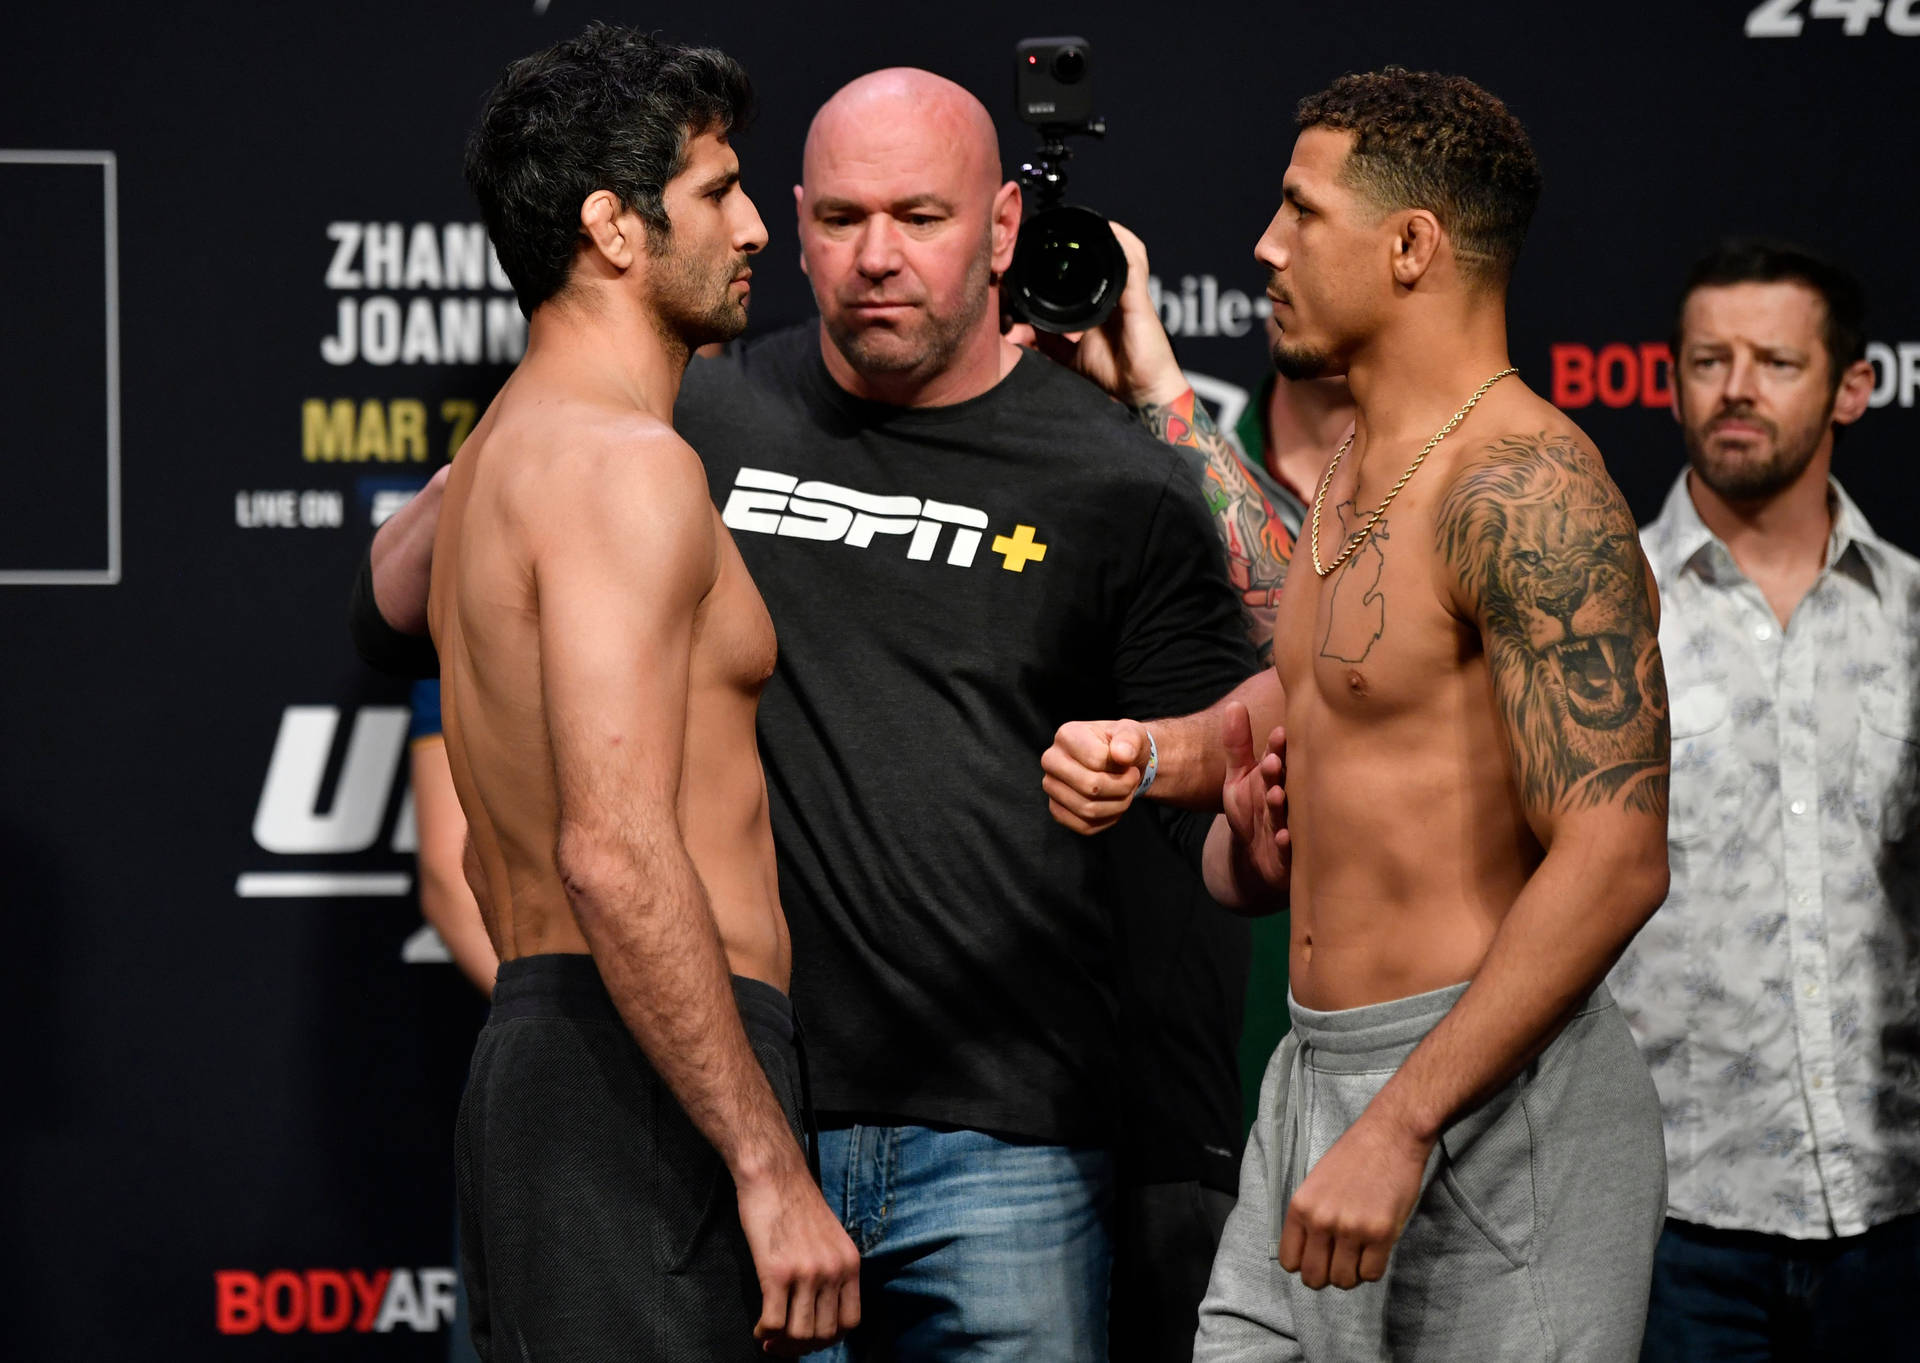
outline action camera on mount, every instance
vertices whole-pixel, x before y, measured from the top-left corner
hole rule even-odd
[[[1016,46],[1016,95],[1022,122],[1041,127],[1083,128],[1094,120],[1090,74],[1090,45],[1079,37],[1025,39]]]
[[[1014,314],[1044,332],[1081,332],[1103,323],[1117,302],[1127,279],[1126,258],[1105,218],[1095,211],[1064,204],[1069,136],[1104,137],[1106,123],[1092,112],[1091,45],[1082,37],[1024,39],[1016,47],[1016,100],[1021,120],[1040,129],[1042,144],[1031,160],[1021,166],[1019,177],[1032,206],[1020,230],[1014,258],[1003,282],[1008,303]]]

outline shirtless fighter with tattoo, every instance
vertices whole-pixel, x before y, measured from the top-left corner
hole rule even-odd
[[[1289,378],[1346,372],[1357,406],[1355,427],[1323,477],[1277,611],[1273,674],[1249,712],[1236,701],[1153,728],[1160,764],[1151,797],[1190,801],[1217,787],[1225,809],[1207,845],[1208,886],[1222,903],[1248,913],[1291,909],[1291,1032],[1269,1065],[1240,1188],[1203,1307],[1195,1359],[1629,1360],[1637,1354],[1666,1191],[1659,1113],[1652,1085],[1601,977],[1665,894],[1668,727],[1655,594],[1629,512],[1588,438],[1517,379],[1507,357],[1505,289],[1539,190],[1539,173],[1524,130],[1500,102],[1464,79],[1394,69],[1344,78],[1303,102],[1280,210],[1257,247],[1282,331],[1273,358]],[[1063,728],[1046,762],[1058,816],[1077,827],[1100,828],[1132,797],[1141,772],[1110,759],[1114,721]],[[1178,384],[1169,349],[1128,345],[1134,394]]]
[[[509,66],[468,145],[467,170],[501,261],[530,320],[527,351],[452,467],[434,543],[428,617],[442,663],[444,727],[452,775],[471,828],[470,869],[500,966],[490,1017],[477,1045],[456,1137],[464,1255],[481,1358],[708,1360],[801,1352],[827,1344],[858,1321],[858,1257],[814,1181],[802,1145],[798,1061],[786,990],[791,962],[755,736],[756,699],[775,662],[769,617],[712,502],[700,460],[669,424],[690,351],[745,326],[750,258],[767,240],[727,139],[749,100],[745,72],[717,50],[676,48],[631,31],[595,24],[583,36]]]

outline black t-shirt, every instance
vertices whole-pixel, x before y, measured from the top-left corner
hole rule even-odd
[[[1122,1182],[1134,1184],[1196,1180],[1226,1193],[1237,1193],[1244,1120],[1238,1057],[1252,962],[1252,924],[1214,903],[1196,871],[1160,829],[1156,809],[1132,808],[1115,829],[1101,836],[1109,863],[1120,948],[1121,1120],[1117,1133]]]
[[[856,400],[830,380],[812,324],[775,334],[688,369],[675,425],[706,462],[712,492],[776,624],[780,664],[760,703],[760,739],[795,965],[793,997],[807,1033],[815,1105],[824,1112],[971,1128],[1055,1142],[1111,1142],[1120,1074],[1116,1010],[1125,919],[1197,889],[1193,869],[1168,850],[1168,819],[1145,811],[1103,838],[1083,839],[1049,818],[1037,758],[1067,719],[1181,714],[1206,707],[1255,668],[1194,469],[1081,377],[1030,354],[987,394],[948,407],[910,410]],[[1232,1014],[1194,1020],[1220,1033],[1228,1103],[1220,1144],[1238,1144],[1232,1068],[1241,997],[1219,990]]]

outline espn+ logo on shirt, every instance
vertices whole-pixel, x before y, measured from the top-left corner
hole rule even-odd
[[[792,475],[746,467],[739,469],[721,517],[731,530],[870,548],[879,536],[905,536],[907,559],[930,562],[944,541],[947,565],[971,567],[990,521],[985,510],[906,495],[880,496],[817,480],[802,482]]]

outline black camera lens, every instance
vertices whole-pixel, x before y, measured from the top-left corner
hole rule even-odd
[[[1063,84],[1076,84],[1085,76],[1087,68],[1086,54],[1082,49],[1074,47],[1064,47],[1054,55],[1050,68],[1053,77]]]
[[[1090,210],[1070,206],[1040,210],[1022,226],[1006,283],[1014,310],[1041,330],[1058,333],[1086,330],[1100,324],[1111,313],[1126,282],[1126,258],[1105,219]]]

